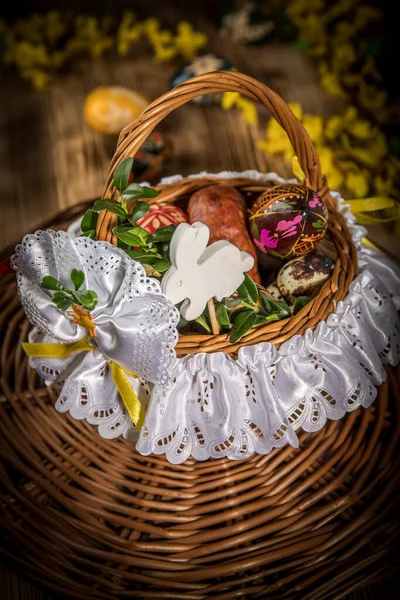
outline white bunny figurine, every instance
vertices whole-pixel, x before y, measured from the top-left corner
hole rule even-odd
[[[210,235],[209,228],[201,222],[197,222],[191,225],[182,222],[173,234],[170,247],[170,258],[172,265],[163,278],[161,284],[162,291],[174,305],[184,300],[180,310],[182,316],[189,321],[193,320],[201,315],[209,299],[214,297],[219,301],[232,295],[243,282],[245,272],[249,271],[254,265],[254,258],[246,252],[241,251],[229,241],[217,241],[207,247]]]

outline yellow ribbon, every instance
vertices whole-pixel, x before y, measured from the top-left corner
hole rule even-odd
[[[126,375],[137,378],[135,374],[125,370],[119,365],[113,361],[108,362],[114,383],[123,401],[125,407],[136,428],[140,431],[144,422],[145,412],[136,394],[132,388]],[[27,356],[38,358],[65,358],[76,352],[89,351],[93,351],[94,347],[90,345],[88,336],[76,342],[72,343],[27,343],[23,342],[22,346]]]
[[[27,343],[23,342],[22,346],[27,356],[31,357],[56,358],[65,358],[76,352],[85,351],[91,351],[95,348],[89,344],[87,336],[77,342],[71,343]]]
[[[123,370],[117,363],[110,361],[109,363],[114,383],[123,400],[126,409],[134,424],[139,431],[141,430],[145,416],[145,412],[137,396],[133,390],[127,378],[126,373],[137,379],[137,376]]]
[[[353,213],[359,223],[364,224],[376,224],[397,221],[400,217],[400,203],[393,199],[384,197],[372,197],[370,198],[345,200],[345,203],[350,205],[352,213]],[[389,210],[384,217],[372,217],[363,213],[381,210]]]

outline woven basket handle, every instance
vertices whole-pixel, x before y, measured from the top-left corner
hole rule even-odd
[[[315,149],[307,132],[283,99],[265,85],[246,75],[233,71],[220,71],[197,76],[188,80],[162,96],[149,105],[137,119],[122,130],[118,142],[117,147],[110,166],[110,170],[102,197],[112,198],[116,192],[113,182],[113,177],[116,167],[128,157],[133,157],[160,121],[177,108],[198,96],[210,93],[231,91],[236,92],[262,103],[267,107],[271,114],[287,133],[305,176],[305,184],[323,196],[327,193],[325,178],[321,173],[319,160]],[[115,242],[115,237],[112,232],[112,228],[115,224],[115,216],[103,210],[99,216],[97,228],[97,239]]]

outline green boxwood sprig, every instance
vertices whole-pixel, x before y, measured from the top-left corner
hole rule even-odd
[[[72,269],[70,276],[71,281],[74,286],[73,290],[63,286],[54,276],[46,276],[42,278],[41,285],[42,288],[53,292],[52,300],[60,311],[65,311],[74,303],[85,308],[90,311],[96,307],[98,300],[98,296],[96,292],[91,290],[80,290],[85,278],[84,272],[82,270]]]

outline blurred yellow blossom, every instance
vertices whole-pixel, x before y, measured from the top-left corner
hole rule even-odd
[[[54,46],[63,35],[65,34],[67,26],[60,13],[54,10],[53,10],[43,16],[43,27],[44,33],[51,46]]]
[[[242,96],[237,92],[225,92],[222,97],[221,105],[224,110],[227,110],[235,106],[239,108],[241,112],[243,120],[250,124],[256,125],[258,122],[258,118],[257,109],[254,103],[246,98]]]
[[[207,42],[207,37],[204,33],[195,31],[190,23],[182,21],[177,24],[177,35],[174,41],[177,52],[179,54],[186,60],[191,61],[197,56],[199,50],[205,46]]]
[[[129,52],[131,44],[139,40],[143,32],[143,25],[137,22],[135,15],[132,11],[126,11],[124,14],[116,34],[116,39],[117,51],[121,56],[125,56]]]
[[[344,175],[335,164],[335,160],[334,153],[332,149],[326,146],[322,146],[317,149],[321,165],[321,169],[324,174],[327,178],[329,186],[333,189],[339,189],[343,185],[344,181]]]
[[[369,191],[368,172],[364,171],[356,171],[350,171],[346,173],[345,182],[346,187],[349,193],[355,198],[362,198],[366,197]]]
[[[319,145],[323,143],[324,135],[323,131],[324,127],[323,119],[320,115],[305,114],[303,117],[303,124],[307,131],[310,137],[314,144]]]
[[[347,95],[342,86],[339,77],[332,71],[330,69],[327,63],[324,61],[319,64],[319,73],[321,85],[324,90],[328,93],[345,99]]]
[[[86,54],[94,58],[100,57],[109,50],[115,48],[121,56],[126,56],[133,45],[143,39],[148,42],[154,53],[154,59],[160,61],[170,60],[179,54],[186,60],[191,60],[207,42],[207,36],[201,32],[195,31],[190,23],[183,21],[178,23],[176,33],[161,28],[160,20],[151,17],[139,22],[132,11],[125,11],[120,20],[108,15],[101,18],[89,15],[75,15],[71,12],[65,13],[55,9],[43,15],[35,14],[26,19],[21,19],[11,26],[0,19],[0,30],[4,40],[3,63],[16,65],[22,77],[29,79],[37,89],[43,89],[56,71],[78,56]],[[250,119],[250,108],[246,113],[246,118]]]
[[[289,4],[286,10],[290,18],[295,22],[302,18],[305,13],[314,12],[320,12],[325,8],[325,4],[324,0],[292,0]]]
[[[345,188],[350,195],[355,198],[363,198],[371,192],[380,196],[388,196],[393,195],[395,187],[395,180],[400,174],[400,161],[389,156],[386,138],[381,130],[360,117],[355,106],[348,106],[342,115],[334,115],[326,119],[318,115],[304,114],[301,108],[297,103],[290,106],[298,119],[302,122],[316,148],[320,160],[322,172],[326,175],[329,185],[332,189]],[[294,160],[294,152],[287,135],[283,129],[274,119],[269,119],[266,130],[266,138],[258,142],[258,146],[266,152],[282,154],[287,160]],[[297,178],[299,171],[295,163]],[[381,175],[385,172],[386,178]]]
[[[357,57],[355,49],[353,45],[349,43],[343,43],[334,48],[332,56],[332,68],[334,72],[342,72],[347,71],[352,64],[356,61]]]

